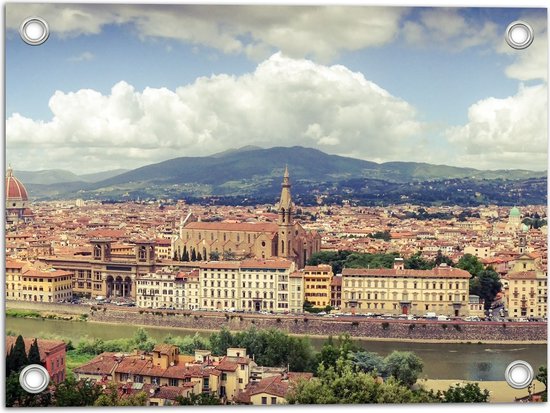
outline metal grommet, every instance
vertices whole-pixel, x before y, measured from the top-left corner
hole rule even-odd
[[[508,384],[512,387],[516,389],[520,389],[527,388],[532,382],[534,378],[534,373],[532,368],[530,364],[524,361],[520,360],[516,360],[508,365],[505,371],[505,378]]]
[[[509,46],[515,49],[524,49],[530,46],[534,39],[534,33],[532,27],[527,23],[523,21],[514,21],[507,27],[505,35],[505,39]]]
[[[48,39],[49,35],[49,27],[47,23],[43,18],[37,17],[30,17],[23,21],[20,27],[20,35],[23,41],[28,44],[34,46],[41,45]]]
[[[42,366],[37,364],[33,364],[25,367],[21,372],[19,376],[19,381],[22,388],[26,391],[30,393],[36,394],[41,392],[47,388],[49,384],[50,377],[48,371]]]

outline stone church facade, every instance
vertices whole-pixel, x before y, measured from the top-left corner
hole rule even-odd
[[[217,255],[221,259],[228,256],[235,259],[252,258],[268,259],[275,257],[285,258],[294,261],[299,268],[303,268],[310,256],[321,249],[321,237],[317,232],[305,230],[300,223],[294,221],[294,214],[295,208],[291,196],[291,187],[288,169],[284,173],[281,195],[278,207],[278,222],[261,223],[189,222],[181,226],[178,236],[173,240],[172,250],[180,258],[185,250],[189,255],[194,249],[196,257],[200,254],[201,260],[208,260],[213,255]]]

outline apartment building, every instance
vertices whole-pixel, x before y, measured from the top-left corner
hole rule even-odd
[[[344,269],[342,275],[342,304],[343,310],[358,313],[409,314],[422,315],[428,312],[451,316],[467,316],[469,311],[469,281],[470,275],[467,271],[442,265],[431,270],[413,270],[405,269],[403,259],[397,258],[393,269]]]

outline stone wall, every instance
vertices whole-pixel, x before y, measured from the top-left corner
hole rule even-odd
[[[89,306],[11,301],[6,301],[6,308],[30,309],[45,313],[68,314],[89,314],[89,321],[189,329],[219,331],[223,326],[232,331],[245,330],[254,327],[261,329],[275,328],[293,334],[315,336],[337,335],[347,333],[354,337],[378,339],[397,340],[487,343],[516,342],[547,343],[547,324],[543,323],[449,322],[417,320],[413,321],[372,319],[358,317],[334,318],[325,318],[313,315],[302,316],[262,315],[238,313],[205,313],[174,311],[167,311],[109,306]]]
[[[254,326],[260,329],[276,328],[291,334],[317,336],[337,335],[347,333],[354,337],[396,340],[425,341],[429,340],[455,342],[532,342],[545,343],[547,336],[547,325],[543,323],[504,323],[411,321],[368,319],[330,319],[313,316],[290,317],[286,316],[258,316],[239,314],[214,314],[172,313],[153,310],[140,310],[144,313],[123,311],[110,308],[106,310],[92,311],[89,321],[112,322],[130,324],[180,328],[195,330],[210,330],[217,331],[224,327],[232,331],[245,330]]]

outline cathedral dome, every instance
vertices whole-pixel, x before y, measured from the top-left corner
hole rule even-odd
[[[27,201],[28,199],[27,191],[23,184],[13,175],[13,171],[11,167],[7,169],[6,180],[6,202],[13,201]]]
[[[516,207],[515,206],[510,210],[509,215],[509,217],[520,217],[521,215],[520,210]]]

